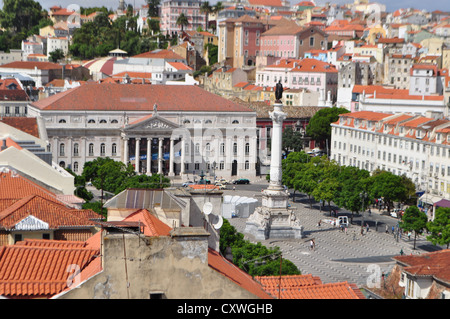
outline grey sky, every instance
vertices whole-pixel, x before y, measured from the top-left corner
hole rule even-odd
[[[435,10],[450,11],[450,0],[435,0],[431,1],[417,0],[374,0],[370,2],[376,2],[386,4],[387,8],[387,11],[391,12],[401,8],[405,8],[412,7],[418,9],[424,9],[431,12]],[[43,8],[47,9],[54,5],[59,5],[63,7],[67,7],[71,4],[77,4],[82,7],[103,6],[109,8],[116,9],[119,3],[119,0],[39,0]],[[349,3],[354,1],[352,0],[316,0],[316,4],[320,5],[327,2],[334,3]],[[139,7],[147,1],[143,0],[124,0],[128,4],[132,4]],[[291,6],[303,0],[290,0]],[[209,0],[210,4],[214,4],[219,0]],[[0,5],[3,6],[3,0],[0,0]]]

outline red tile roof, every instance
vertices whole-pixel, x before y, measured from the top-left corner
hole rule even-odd
[[[36,118],[29,117],[31,118],[25,117],[1,117],[0,122],[1,122],[33,136],[39,138],[39,131],[37,122]]]
[[[59,293],[68,287],[68,278],[70,274],[67,269],[71,265],[79,265],[82,274],[94,260],[101,260],[98,257],[100,250],[98,247],[94,248],[82,242],[76,242],[45,240],[37,240],[33,241],[20,242],[14,245],[0,247],[0,295],[12,298],[47,298]]]
[[[435,278],[443,281],[450,284],[450,249],[447,249],[435,252],[427,253],[419,255],[411,255],[397,256],[393,259],[404,265],[404,271],[417,276],[431,276]]]
[[[227,260],[216,251],[209,248],[208,253],[208,264],[211,268],[215,270],[258,297],[264,299],[274,299],[268,293],[264,291],[261,285],[257,282],[249,275]]]
[[[140,209],[124,219],[125,222],[134,221],[141,221],[144,225],[143,231],[145,236],[153,237],[162,236],[169,236],[172,228],[167,225],[160,220],[149,212],[148,210],[144,209]]]
[[[28,69],[32,69],[36,68],[41,70],[58,69],[62,69],[62,66],[58,64],[50,62],[27,61],[26,61],[17,61],[9,63],[1,65],[0,64],[0,68],[7,68]]]
[[[69,209],[61,203],[35,195],[30,195],[17,201],[13,204],[0,212],[0,227],[7,230],[14,229],[17,223],[31,215],[47,223],[50,229],[57,229],[61,227],[91,227],[95,224],[85,216],[95,216],[98,218],[102,218],[93,212],[86,214],[81,214],[76,210]]]
[[[255,280],[259,281],[263,286],[264,290],[276,298],[287,299],[366,299],[355,284],[350,284],[346,282],[323,284],[319,277],[308,274],[306,275],[297,275],[281,276],[281,283],[279,276],[255,277]],[[281,286],[281,295],[279,292],[279,286]]]
[[[171,50],[162,50],[156,49],[158,50],[155,50],[143,53],[133,56],[131,57],[134,58],[143,58],[162,59],[170,59],[185,60],[183,57],[177,54]]]
[[[207,91],[197,86],[183,85],[153,85],[123,84],[105,83],[107,84],[90,83],[53,95],[45,99],[32,103],[33,106],[45,110],[86,110],[119,111],[133,110],[138,111],[152,111],[154,104],[157,104],[159,111],[175,111],[228,112],[254,112],[251,109],[244,107]],[[100,96],[105,97],[101,99],[96,98]]]

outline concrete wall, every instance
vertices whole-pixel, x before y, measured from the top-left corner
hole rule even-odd
[[[103,245],[104,266],[103,271],[84,282],[78,287],[57,297],[63,299],[149,299],[152,292],[162,293],[164,298],[173,299],[211,299],[240,298],[253,299],[255,296],[208,266],[207,241],[208,234],[200,227],[191,227],[187,228],[179,228],[172,232],[172,236],[165,237],[141,238],[133,234],[105,234]]]

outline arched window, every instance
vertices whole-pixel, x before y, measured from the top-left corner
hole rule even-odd
[[[105,156],[106,147],[104,143],[101,143],[100,148],[100,154],[101,156]]]
[[[79,156],[79,145],[78,143],[74,143],[73,148],[73,155],[75,156]]]
[[[112,122],[110,123],[117,124],[118,122],[118,120],[114,119],[110,121]]]
[[[237,143],[233,143],[233,155],[237,155]]]
[[[238,120],[234,120],[233,119],[232,124],[239,124],[239,121]]]
[[[210,124],[213,122],[209,119],[207,120],[205,120],[205,124]]]
[[[61,119],[60,121],[59,119],[59,123],[66,123],[66,120],[65,119]]]
[[[220,146],[220,155],[224,155],[225,151],[225,143],[221,143]]]
[[[117,155],[117,145],[118,144],[114,143],[112,145],[112,154],[113,156]]]
[[[245,162],[245,170],[249,170],[250,167],[249,162],[247,159]]]
[[[65,162],[63,161],[62,160],[59,164],[60,167],[65,168]]]
[[[245,145],[245,155],[249,155],[250,151],[250,145],[251,144],[247,143]]]
[[[74,172],[78,172],[78,168],[79,168],[78,162],[74,162],[73,165],[73,170]]]
[[[90,119],[89,121],[88,119],[88,123],[93,124],[95,123],[95,120],[94,119]]]
[[[210,143],[206,143],[205,149],[206,153],[206,156],[209,156],[210,155],[211,147]]]
[[[183,121],[183,124],[190,124],[191,123],[190,120],[186,119]]]
[[[63,143],[61,143],[59,147],[59,156],[65,156],[65,144]]]
[[[92,143],[90,143],[88,147],[88,152],[89,156],[94,156],[94,144]]]
[[[107,123],[107,121],[105,119],[101,119],[99,123],[103,123],[101,124]]]

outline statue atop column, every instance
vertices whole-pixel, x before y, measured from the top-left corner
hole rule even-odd
[[[278,80],[280,81],[276,84],[275,95],[275,102],[277,103],[281,103],[283,91],[283,87],[281,83],[281,80]]]

